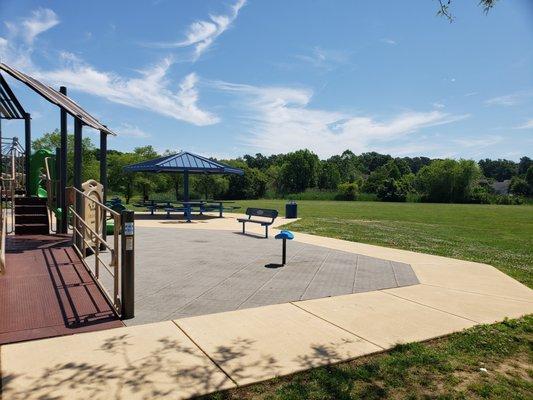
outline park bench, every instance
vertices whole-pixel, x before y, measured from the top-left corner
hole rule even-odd
[[[274,221],[278,214],[278,210],[269,209],[251,208],[247,208],[245,213],[249,218],[238,218],[238,222],[242,222],[242,233],[245,234],[245,223],[255,223],[265,227],[265,238],[268,238],[268,228]],[[252,219],[252,217],[259,217],[264,219]]]

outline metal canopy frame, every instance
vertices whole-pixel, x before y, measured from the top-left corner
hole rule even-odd
[[[0,118],[5,119],[25,119],[26,112],[14,94],[3,76],[0,73]]]
[[[185,151],[174,154],[134,164],[124,167],[125,172],[153,172],[157,173],[162,172],[186,172],[199,174],[203,173],[214,174],[232,174],[243,175],[244,171],[216,161],[211,160],[205,157]]]
[[[189,201],[189,174],[230,174],[243,175],[244,171],[210,159],[185,151],[179,153],[150,160],[134,164],[124,167],[124,171],[129,172],[171,173],[184,173],[184,201]]]

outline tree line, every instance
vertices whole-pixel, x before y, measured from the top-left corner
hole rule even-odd
[[[525,155],[518,162],[502,159],[495,160],[485,159],[478,162],[473,160],[433,159],[426,157],[395,157],[374,152],[368,152],[356,155],[350,150],[323,160],[311,151],[305,149],[283,154],[266,156],[260,153],[227,160],[217,160],[245,171],[243,176],[193,175],[191,179],[191,198],[230,199],[283,198],[314,198],[344,200],[371,199],[400,202],[413,201],[455,203],[481,203],[520,204],[527,198],[533,196],[533,161]],[[143,146],[128,152],[108,150],[108,183],[110,192],[123,196],[128,203],[136,194],[145,199],[151,198],[182,199],[182,174],[127,173],[122,169],[127,165],[170,154],[169,150],[160,155],[150,146]],[[99,151],[87,136],[83,142],[83,179],[99,177]],[[33,150],[43,148],[53,149],[60,144],[59,131],[46,134],[33,142]],[[497,194],[492,187],[493,182],[506,181],[510,194]],[[70,135],[68,175],[72,177],[73,139]]]

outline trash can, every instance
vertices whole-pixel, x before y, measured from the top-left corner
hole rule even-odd
[[[290,202],[286,204],[285,211],[285,217],[288,219],[297,218],[297,205],[295,201],[290,201]]]

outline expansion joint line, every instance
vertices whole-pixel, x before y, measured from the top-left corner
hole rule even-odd
[[[290,304],[303,311],[329,324],[360,339],[378,347],[383,350],[387,350],[384,347],[353,332],[324,318],[317,315],[306,309],[301,307],[292,301]]]
[[[326,255],[324,259],[322,261],[320,265],[315,272],[313,276],[307,285],[303,293],[300,295],[299,300],[302,300],[310,286],[315,279],[318,274],[323,268],[325,264],[331,253],[331,251],[329,251]]]
[[[243,301],[238,305],[237,309],[240,309],[240,307],[256,294],[275,278],[280,272],[281,269],[277,269],[279,270],[275,272],[272,277],[271,277],[251,294]],[[300,249],[294,254],[290,257],[287,263],[287,264],[302,253],[305,247],[303,247]]]
[[[447,314],[476,323],[476,324],[480,324],[481,322],[447,311],[428,305],[420,302],[403,297],[396,294],[391,293],[384,290],[381,291],[381,292],[397,298],[405,300],[422,306],[428,308]]]
[[[473,291],[454,288],[438,285],[433,284],[423,283],[423,285],[434,287],[442,288],[445,289],[459,292],[479,295],[484,296],[499,298],[514,301],[528,303],[533,303],[533,301],[506,296],[484,293]]]
[[[190,335],[173,320],[171,321],[201,352],[220,370],[227,378],[237,386],[239,386],[237,382],[220,366],[218,362],[211,357]]]

